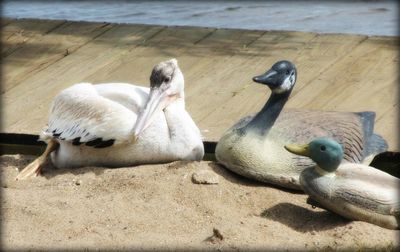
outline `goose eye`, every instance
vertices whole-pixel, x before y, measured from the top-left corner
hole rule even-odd
[[[290,71],[288,69],[286,72],[286,75],[289,75],[290,73]]]
[[[169,77],[165,77],[164,82],[169,82],[171,78]]]
[[[325,151],[326,150],[326,146],[322,145],[320,148],[321,151]]]

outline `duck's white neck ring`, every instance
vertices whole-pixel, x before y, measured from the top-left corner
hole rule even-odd
[[[319,175],[324,176],[333,177],[335,176],[335,172],[328,172],[324,170],[317,165],[315,166],[315,170]]]

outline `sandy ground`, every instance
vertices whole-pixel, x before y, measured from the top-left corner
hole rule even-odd
[[[14,181],[18,169],[23,167],[32,160],[34,156],[7,155],[0,157],[2,201],[2,228],[1,239],[2,249],[58,249],[62,248],[88,250],[108,249],[181,250],[218,250],[293,249],[299,250],[328,249],[362,249],[369,248],[391,250],[399,249],[399,231],[389,230],[367,223],[355,221],[348,221],[330,212],[306,204],[306,196],[295,192],[285,191],[239,177],[214,163],[205,161],[192,163],[179,162],[161,165],[147,165],[130,168],[108,169],[92,167],[70,170],[55,170],[50,164],[46,169],[43,176],[26,181]],[[196,184],[193,180],[193,174],[201,175],[208,170],[208,180],[218,184]]]

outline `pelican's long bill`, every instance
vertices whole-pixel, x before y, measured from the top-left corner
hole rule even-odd
[[[284,146],[286,150],[294,154],[295,154],[308,157],[310,156],[309,147],[309,145],[307,144],[301,145],[293,144],[289,144]]]
[[[144,108],[138,116],[136,123],[133,129],[134,139],[137,139],[141,132],[149,126],[154,115],[158,113],[163,111],[175,98],[175,96],[169,94],[169,89],[164,87],[164,82],[162,85],[156,88],[151,88],[149,95],[149,99]]]

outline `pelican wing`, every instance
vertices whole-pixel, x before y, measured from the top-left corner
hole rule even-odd
[[[112,84],[94,85],[87,83],[80,83],[64,90],[56,97],[52,104],[48,126],[42,134],[46,137],[51,137],[66,141],[70,141],[75,145],[79,145],[83,144],[99,148],[106,147],[128,141],[131,136],[131,132],[136,121],[138,112],[147,99],[146,92],[140,88],[137,90],[133,87],[129,89],[126,84],[110,85]],[[141,90],[142,93],[139,99],[133,95]],[[129,93],[130,90],[135,92]]]

